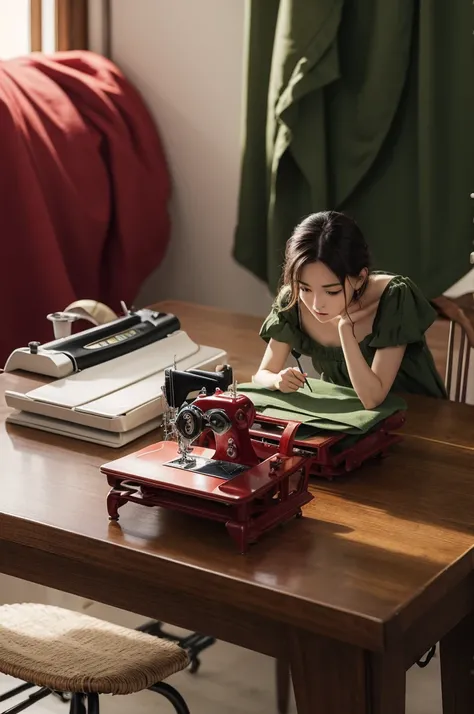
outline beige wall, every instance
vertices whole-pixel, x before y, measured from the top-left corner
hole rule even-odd
[[[244,1],[239,0],[111,0],[111,34],[112,58],[141,91],[157,122],[164,144],[174,184],[172,208],[172,238],[166,260],[144,287],[138,302],[142,304],[158,298],[178,298],[260,315],[265,314],[272,301],[266,287],[233,261],[231,251],[236,215],[240,161],[240,134],[243,69]]]

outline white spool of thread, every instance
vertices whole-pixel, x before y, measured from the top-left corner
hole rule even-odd
[[[110,308],[104,304],[94,300],[85,299],[76,301],[67,306],[64,311],[47,314],[47,318],[53,323],[54,338],[58,339],[70,336],[72,329],[72,323],[80,319],[84,319],[96,326],[117,319],[116,313]]]

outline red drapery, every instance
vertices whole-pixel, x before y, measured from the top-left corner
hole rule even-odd
[[[140,95],[111,61],[88,51],[71,51],[45,56],[37,54],[0,63],[0,302],[2,306],[2,329],[0,333],[0,367],[12,349],[33,340],[46,341],[52,338],[51,326],[46,319],[46,313],[62,309],[77,298],[92,298],[104,302],[117,311],[121,300],[132,302],[144,280],[163,258],[169,238],[169,213],[170,179],[159,134]]]

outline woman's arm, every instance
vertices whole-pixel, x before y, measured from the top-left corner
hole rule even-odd
[[[290,345],[270,339],[257,373],[252,378],[253,382],[269,389],[274,390],[278,389],[283,392],[297,391],[300,387],[304,386],[305,380],[305,376],[299,370],[291,368],[283,369],[291,349]]]
[[[383,348],[376,351],[372,366],[368,365],[361,351],[352,329],[352,325],[342,319],[338,328],[351,383],[365,409],[374,409],[382,403],[391,389],[401,364],[407,345]]]

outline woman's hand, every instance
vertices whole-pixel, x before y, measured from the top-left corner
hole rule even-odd
[[[373,302],[365,307],[354,311],[349,314],[345,311],[340,317],[338,325],[339,330],[340,330],[348,326],[352,327],[352,325],[362,321],[367,318],[375,315],[377,308],[378,304],[377,302]]]
[[[299,389],[304,386],[307,374],[293,368],[287,368],[278,372],[276,383],[276,388],[283,393],[288,393],[295,392]]]

